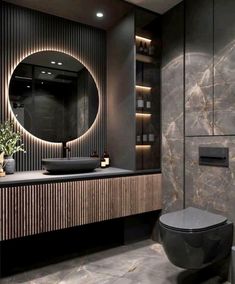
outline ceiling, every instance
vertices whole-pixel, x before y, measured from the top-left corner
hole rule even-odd
[[[92,26],[106,30],[107,30],[113,26],[125,15],[130,11],[134,10],[135,6],[133,5],[139,6],[152,11],[162,14],[177,4],[183,0],[180,0],[111,0],[36,0],[4,0],[7,2],[39,11],[60,17]],[[100,11],[104,13],[104,17],[100,19],[96,17],[96,12]]]
[[[133,5],[124,1],[120,0],[36,0],[4,0],[7,2],[40,11],[46,13],[64,18],[106,30],[112,27],[117,22],[126,14],[133,9]],[[101,10],[104,14],[104,18],[100,19],[96,17],[96,13]]]
[[[155,12],[161,14],[163,14],[176,5],[182,1],[183,0],[124,0],[128,2],[144,8]]]

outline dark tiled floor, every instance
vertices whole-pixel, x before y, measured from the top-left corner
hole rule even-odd
[[[168,261],[161,245],[152,242],[149,240],[134,244],[111,249],[90,255],[74,259],[57,264],[48,266],[11,277],[0,280],[1,284],[11,283],[44,284],[166,284],[179,283],[179,280],[185,272],[184,270],[176,267]],[[213,284],[222,283],[215,278],[203,283]]]

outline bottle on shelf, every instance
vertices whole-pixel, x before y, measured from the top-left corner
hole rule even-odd
[[[147,98],[145,105],[146,106],[146,110],[149,111],[151,108],[151,102],[149,98]]]
[[[95,158],[99,158],[99,156],[96,150],[93,150],[93,151],[90,156],[90,157]]]
[[[150,93],[146,93],[143,95],[144,103],[143,111],[147,113],[150,113],[151,111],[152,104],[151,99],[151,95]]]
[[[149,54],[149,49],[147,44],[145,41],[143,49],[143,53],[147,55]]]
[[[136,138],[136,143],[137,145],[141,145],[142,143],[142,135],[139,133],[137,133]]]
[[[106,167],[109,167],[110,165],[110,157],[107,151],[104,151],[103,158],[105,159]]]
[[[144,52],[144,48],[143,43],[141,40],[138,48],[138,53],[142,53],[141,54]]]
[[[141,111],[143,110],[144,106],[144,101],[140,93],[138,93],[137,97],[136,110]]]
[[[150,143],[153,143],[155,140],[155,136],[153,132],[150,132],[148,135],[148,139]]]
[[[100,167],[102,168],[106,168],[106,162],[104,157],[102,157],[100,161]]]
[[[152,125],[153,124],[150,124],[148,132],[148,140],[150,143],[154,143],[155,139],[154,129]]]
[[[149,45],[148,52],[149,57],[150,56],[154,56],[155,50],[155,48],[153,44],[152,43]]]
[[[143,134],[142,136],[142,140],[143,144],[146,144],[148,141],[148,135],[147,134]]]

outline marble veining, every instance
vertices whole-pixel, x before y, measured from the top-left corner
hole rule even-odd
[[[212,85],[213,77],[213,61],[210,54],[193,52],[191,53],[186,53],[185,60],[185,129],[186,135],[211,135],[213,132],[213,83]]]
[[[102,284],[107,283],[119,283],[123,284],[134,283],[161,283],[173,283],[167,280],[167,278],[176,276],[182,270],[175,267],[167,261],[166,257],[160,244],[155,244],[151,241],[147,241],[127,246],[123,246],[105,251],[66,261],[65,262],[49,266],[39,269],[3,279],[1,283],[5,284],[9,283],[14,284],[18,283],[37,284],[47,283],[48,284],[65,284],[69,283],[84,284],[84,283],[89,284],[97,283]]]
[[[228,1],[228,5],[224,6],[220,1],[214,1],[214,9],[212,1],[201,1],[194,7],[195,1],[188,1],[186,8],[194,16],[193,20],[188,16],[186,23],[186,40],[185,61],[175,53],[175,42],[170,38],[167,46],[172,45],[168,53],[176,55],[171,59],[163,55],[163,59],[168,60],[162,70],[162,107],[163,111],[162,164],[164,200],[164,208],[168,211],[180,209],[180,205],[183,199],[183,187],[185,175],[186,206],[195,206],[221,213],[235,220],[232,207],[234,196],[233,182],[234,176],[233,156],[234,148],[234,137],[213,137],[212,135],[235,135],[235,98],[234,93],[235,85],[234,81],[235,75],[235,44],[234,37],[235,27],[233,18],[234,1]],[[198,147],[201,145],[222,147],[221,146],[228,145],[230,153],[230,168],[204,167],[198,167]],[[185,158],[186,162],[186,170],[183,174],[184,150],[182,145],[185,140],[186,146]],[[203,25],[194,20],[203,16],[204,22],[208,21],[208,25]],[[175,28],[175,21],[163,36],[167,38],[171,30]],[[182,79],[185,75],[185,93],[182,89],[184,84]],[[185,122],[185,136],[181,132]],[[211,135],[210,139],[197,137]],[[212,18],[214,12],[214,32],[212,28],[213,23]],[[182,105],[185,95],[185,106]],[[206,5],[204,10],[199,7]],[[176,24],[180,25],[179,18]],[[185,121],[183,113],[185,108]],[[181,70],[185,68],[185,73]]]
[[[183,56],[178,56],[178,57],[162,68],[162,107],[164,111],[162,115],[162,162],[163,184],[163,202],[165,211],[170,211],[182,208],[183,204],[183,141],[184,137],[183,130],[183,85],[181,84],[183,76]]]
[[[235,154],[235,137],[186,137],[186,181],[185,179],[186,186],[186,206],[193,206],[224,215],[231,220],[235,220],[234,204],[235,202]],[[229,167],[227,168],[218,167],[200,166],[198,162],[198,151],[199,146],[220,147],[229,147]]]
[[[186,82],[185,91],[185,114],[186,136],[211,135],[214,133],[216,135],[230,135],[235,133],[235,102],[234,93],[235,85],[234,81],[235,71],[235,66],[234,62],[235,56],[235,42],[233,41],[214,56],[213,61],[209,55],[198,53],[190,53],[186,54],[185,68],[185,78]]]
[[[235,84],[234,80],[235,76],[235,41],[233,41],[229,44],[215,56],[215,65],[214,69],[215,79],[215,87],[214,91],[215,103],[214,107],[215,117],[215,134],[220,135],[227,134],[235,134],[235,98],[234,96]]]

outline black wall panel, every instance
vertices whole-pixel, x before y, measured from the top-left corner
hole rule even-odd
[[[215,0],[214,3],[214,64],[214,97],[215,105],[214,103],[215,134],[220,135],[235,135],[235,98],[234,94],[235,88],[235,19],[235,0]]]
[[[1,121],[14,118],[9,105],[8,98],[8,83],[15,67],[22,59],[35,52],[46,50],[54,50],[64,52],[73,56],[82,62],[90,71],[94,77],[99,90],[100,100],[100,110],[96,120],[89,132],[75,141],[69,143],[73,156],[87,156],[95,149],[101,154],[105,148],[106,134],[106,110],[105,105],[106,97],[106,36],[104,31],[60,18],[6,3],[1,1],[1,98],[0,117]],[[40,140],[30,135],[16,122],[16,129],[22,131],[23,135],[23,140],[27,152],[24,156],[22,153],[16,155],[17,167],[17,171],[32,170],[36,170],[41,168],[41,158],[60,157],[62,148],[61,143],[53,144]]]

